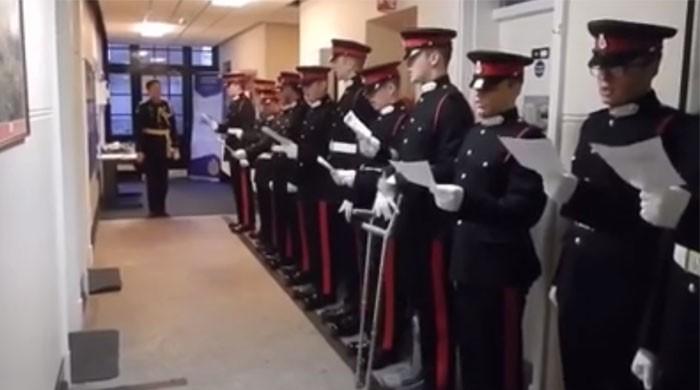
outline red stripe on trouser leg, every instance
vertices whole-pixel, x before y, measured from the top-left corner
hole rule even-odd
[[[504,390],[521,390],[520,380],[522,373],[520,369],[520,339],[519,320],[520,314],[518,291],[513,288],[504,288],[504,311],[503,315],[504,321],[503,327],[504,331],[504,376],[503,380],[504,386]]]
[[[291,233],[291,229],[287,226],[286,230],[285,239],[285,256],[290,259],[293,255],[292,240]]]
[[[384,298],[384,327],[382,348],[387,351],[391,351],[394,347],[395,317],[395,281],[394,277],[395,257],[395,240],[390,238],[387,244],[387,249],[385,261],[384,276],[384,285],[385,291]]]
[[[332,291],[331,278],[331,256],[329,236],[329,232],[328,209],[326,201],[319,201],[318,205],[319,217],[319,226],[321,245],[322,269],[322,291],[323,295],[330,295]]]
[[[300,233],[302,254],[302,270],[307,273],[310,269],[310,263],[308,242],[306,234],[304,215],[303,208],[301,202],[297,203],[298,220]]]
[[[450,353],[447,304],[447,299],[445,289],[445,276],[444,253],[442,242],[439,240],[433,240],[431,247],[431,264],[432,282],[435,316],[436,342],[435,379],[436,390],[447,390],[449,383],[449,377]]]
[[[250,219],[248,191],[247,169],[242,167],[240,171],[241,185],[241,189],[243,209],[243,224],[250,227]]]
[[[277,219],[276,214],[274,197],[274,193],[271,193],[270,201],[271,219],[272,219],[271,224],[271,228],[272,242],[275,247],[275,248],[279,248],[279,244],[277,234]]]

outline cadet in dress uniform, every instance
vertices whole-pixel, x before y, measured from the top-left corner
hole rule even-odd
[[[289,282],[291,277],[301,271],[300,239],[299,235],[297,209],[297,188],[295,176],[296,163],[281,152],[279,145],[273,145],[273,198],[278,244],[278,257],[272,264],[281,266],[280,271],[285,279]],[[273,129],[282,135],[298,143],[303,120],[307,107],[302,97],[299,73],[285,72],[280,73],[277,80],[282,107],[282,111]]]
[[[629,370],[639,343],[640,324],[657,274],[662,231],[640,218],[640,192],[622,179],[591,148],[592,143],[614,146],[628,145],[660,136],[667,151],[675,129],[684,118],[679,112],[660,103],[651,85],[659,66],[664,39],[672,37],[677,31],[667,27],[611,20],[597,20],[589,23],[587,27],[596,41],[589,66],[597,81],[600,96],[607,108],[591,114],[582,125],[579,142],[573,157],[572,174],[546,177],[544,183],[546,194],[562,205],[561,214],[574,222],[565,236],[554,291],[559,307],[559,329],[565,385],[568,390],[589,389],[638,389],[642,386]]]
[[[294,297],[301,300],[305,307],[310,310],[317,309],[332,302],[334,297],[331,281],[331,273],[328,217],[323,192],[328,171],[317,162],[318,157],[327,156],[331,125],[334,119],[336,105],[328,95],[328,78],[329,68],[321,66],[301,66],[296,69],[301,75],[301,82],[305,98],[309,106],[304,118],[298,144],[284,147],[285,152],[289,158],[297,159],[297,178],[300,202],[299,218],[301,227],[302,267],[303,274],[296,281],[309,280],[310,284],[295,287]]]
[[[338,289],[343,299],[341,305],[330,308],[322,313],[322,318],[330,323],[332,329],[339,330],[338,321],[345,323],[339,335],[356,334],[359,321],[356,314],[359,300],[358,234],[337,210],[349,208],[350,189],[342,184],[342,179],[325,175],[328,181],[324,196],[330,230],[330,246],[332,273],[331,280],[333,289]],[[366,124],[375,117],[376,113],[372,108],[363,93],[362,82],[358,74],[362,69],[371,48],[361,43],[349,40],[333,39],[331,63],[334,75],[341,81],[348,83],[338,102],[336,113],[332,126],[328,160],[333,167],[339,170],[355,170],[360,164],[355,135],[344,123],[344,117],[351,110]]]
[[[669,129],[664,144],[672,162],[686,182],[682,190],[672,189],[658,193],[641,193],[641,215],[649,224],[665,229],[661,259],[661,268],[657,274],[657,285],[643,325],[640,347],[633,362],[632,372],[643,382],[645,389],[666,390],[700,389],[698,370],[700,363],[700,299],[698,291],[700,287],[700,245],[698,181],[700,177],[698,152],[700,148],[698,116],[683,115],[679,113],[673,127]]]
[[[540,175],[521,166],[507,151],[498,138],[503,137],[535,139],[544,137],[543,131],[520,120],[515,102],[522,89],[524,67],[533,63],[531,58],[509,53],[492,51],[472,51],[467,56],[474,64],[474,77],[470,85],[475,92],[476,111],[481,120],[477,125],[468,131],[456,158],[453,184],[439,184],[433,195],[439,208],[452,213],[454,220],[450,265],[450,276],[454,286],[453,297],[454,335],[460,358],[461,389],[476,390],[523,390],[522,343],[521,323],[528,289],[541,273],[539,261],[529,231],[541,217],[547,200]]]
[[[246,161],[255,169],[256,201],[260,218],[260,230],[254,237],[259,250],[268,258],[275,253],[275,239],[273,229],[273,220],[271,191],[269,183],[272,179],[272,168],[271,153],[272,139],[262,133],[261,128],[266,127],[273,128],[279,111],[279,102],[277,96],[275,80],[255,80],[259,117],[256,121],[254,128],[249,137],[243,136],[244,144],[242,148],[235,151],[234,156],[241,162]]]
[[[136,125],[135,137],[139,163],[143,162],[146,178],[149,212],[149,217],[167,217],[166,208],[166,200],[168,189],[168,165],[170,159],[179,160],[178,138],[176,127],[175,116],[167,101],[161,98],[160,83],[156,80],[152,80],[146,83],[149,98],[138,106],[136,113]]]
[[[228,96],[231,100],[228,107],[228,111],[223,123],[219,124],[216,131],[221,134],[225,134],[226,142],[225,160],[230,163],[230,178],[237,209],[238,224],[230,226],[234,232],[240,232],[252,230],[255,222],[254,208],[252,198],[252,189],[250,185],[249,169],[241,166],[238,160],[234,158],[231,152],[241,148],[241,141],[245,132],[251,130],[254,124],[256,115],[254,105],[245,91],[245,87],[249,80],[249,76],[242,72],[234,72],[223,76]]]
[[[385,215],[391,214],[396,191],[400,191],[402,199],[395,231],[396,249],[396,267],[412,308],[418,312],[420,324],[422,359],[427,389],[448,389],[451,385],[451,339],[448,313],[449,309],[446,251],[448,234],[447,227],[443,222],[443,215],[436,207],[428,190],[405,182],[399,177],[395,186],[390,178],[380,181],[374,207],[377,213]],[[447,74],[447,67],[452,51],[451,41],[457,35],[454,31],[434,28],[419,28],[401,32],[406,54],[405,58],[412,82],[420,85],[421,94],[413,111],[408,118],[397,145],[398,159],[404,161],[428,161],[436,181],[442,183],[451,181],[454,161],[464,134],[474,123],[472,112],[462,93],[451,83]]]
[[[350,179],[347,184],[352,187],[352,208],[371,209],[377,189],[377,184],[383,171],[389,164],[389,159],[398,157],[394,142],[400,135],[400,129],[409,115],[406,105],[400,98],[400,76],[398,70],[399,62],[392,62],[371,67],[360,72],[364,87],[364,92],[373,107],[379,114],[375,119],[367,124],[371,134],[370,138],[357,137],[363,164],[349,175]],[[397,288],[394,239],[390,239],[385,264],[381,314],[379,328],[379,342],[374,362],[374,369],[396,362],[400,336],[398,323],[409,323],[409,319],[404,315],[406,310],[405,299],[399,294],[402,290]],[[378,262],[378,254],[381,246],[379,240],[374,240],[373,257],[372,261]],[[369,283],[376,280],[376,267],[374,272]],[[367,318],[371,318],[372,309],[368,307]],[[353,344],[350,349],[354,351],[358,345]],[[375,290],[376,286],[372,285],[371,290]]]

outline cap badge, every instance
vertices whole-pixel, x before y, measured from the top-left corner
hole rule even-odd
[[[477,61],[475,65],[475,69],[474,70],[476,74],[482,74],[483,70],[483,69],[481,61]]]
[[[604,34],[600,33],[598,37],[597,44],[599,49],[604,50],[607,48],[608,44]]]

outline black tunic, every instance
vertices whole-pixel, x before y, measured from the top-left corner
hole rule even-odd
[[[464,189],[465,195],[461,208],[457,212],[453,227],[453,242],[451,254],[451,278],[462,283],[479,286],[498,287],[519,287],[528,288],[540,274],[540,265],[529,231],[538,222],[546,203],[546,196],[543,191],[541,178],[538,174],[520,165],[507,151],[498,137],[511,137],[532,139],[545,137],[542,131],[525,123],[518,118],[517,110],[513,109],[503,114],[503,123],[491,126],[478,124],[469,131],[456,158],[453,182]]]
[[[176,126],[175,116],[167,101],[163,100],[157,103],[149,99],[138,105],[136,112],[136,126],[134,134],[136,145],[136,150],[142,152],[154,145],[155,143],[157,148],[164,148],[163,137],[155,136],[150,136],[144,133],[145,129],[170,129],[171,146],[175,148],[178,146],[178,136]]]
[[[226,145],[234,151],[242,147],[241,140],[234,135],[226,133],[229,129],[238,128],[242,129],[244,133],[252,130],[255,123],[255,109],[251,100],[245,94],[241,94],[238,98],[234,99],[229,103],[227,115],[223,122],[218,126],[217,133],[226,134]],[[224,157],[228,160],[234,160],[227,149]]]
[[[331,124],[334,119],[336,104],[326,95],[314,105],[310,105],[305,114],[299,137],[298,147],[297,178],[299,186],[300,195],[306,199],[318,199],[322,197],[324,186],[329,175],[326,169],[316,162],[318,156],[327,156],[330,137]]]

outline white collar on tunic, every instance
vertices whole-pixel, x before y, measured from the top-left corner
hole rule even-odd
[[[380,112],[381,115],[386,115],[390,114],[395,111],[395,105],[393,104],[391,104],[381,109]]]
[[[437,87],[437,82],[433,81],[431,81],[421,85],[420,89],[421,93],[422,94],[435,90]]]
[[[291,109],[297,106],[297,101],[295,101],[282,107],[282,109],[286,111],[287,110]]]
[[[505,119],[503,115],[497,115],[486,118],[481,119],[481,124],[487,127],[490,127],[499,125],[503,123]]]
[[[310,107],[311,108],[317,108],[322,104],[322,100],[320,99],[313,102],[308,102],[308,104]]]
[[[625,117],[631,116],[637,113],[639,109],[639,105],[636,103],[630,103],[615,107],[609,108],[609,113],[612,117],[616,118]]]

